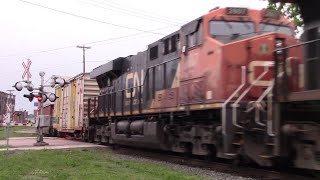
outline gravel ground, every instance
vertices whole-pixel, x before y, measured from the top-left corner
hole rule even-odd
[[[112,154],[111,158],[123,160],[130,160],[143,162],[157,164],[161,165],[177,170],[182,171],[191,175],[195,175],[203,177],[207,179],[218,180],[253,180],[252,178],[248,178],[237,176],[235,176],[228,174],[217,172],[211,170],[207,170],[199,168],[186,166],[184,165],[180,165],[167,162],[153,160],[142,157],[136,156],[132,156],[120,154]]]

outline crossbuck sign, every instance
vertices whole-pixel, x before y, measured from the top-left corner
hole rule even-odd
[[[24,78],[27,74],[27,79],[31,78],[32,76],[30,72],[30,67],[32,63],[28,58],[27,63],[26,65],[24,62],[22,64],[25,70],[22,76],[23,80]]]
[[[7,112],[11,112],[12,105],[11,104],[7,104],[6,106],[7,108]]]

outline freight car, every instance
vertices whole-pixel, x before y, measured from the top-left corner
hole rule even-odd
[[[83,139],[103,143],[137,146],[204,156],[213,156],[233,160],[246,159],[264,166],[271,166],[278,161],[285,163],[293,156],[280,154],[283,148],[282,144],[283,136],[279,135],[282,126],[276,122],[274,118],[276,113],[274,91],[274,85],[279,82],[274,76],[275,71],[279,77],[288,69],[291,73],[286,76],[286,80],[291,86],[286,86],[286,90],[293,91],[299,91],[303,89],[303,84],[300,80],[303,55],[302,47],[286,52],[286,64],[279,66],[283,60],[274,61],[274,51],[279,48],[300,43],[294,37],[294,24],[278,12],[266,9],[258,10],[231,7],[229,8],[215,8],[207,14],[187,23],[178,30],[149,45],[147,50],[131,56],[120,57],[96,68],[90,73],[90,77],[96,79],[100,89],[100,93],[98,97],[88,99],[89,125],[84,133]],[[283,51],[276,51],[278,57]]]
[[[55,90],[55,92],[59,98],[55,101],[54,106],[54,116],[56,120],[53,124],[52,128],[55,136],[62,136],[71,135],[76,137],[80,137],[82,131],[88,120],[87,99],[93,97],[97,96],[99,93],[99,89],[96,81],[90,78],[88,73],[82,73],[67,80],[68,84],[63,87],[58,86]]]

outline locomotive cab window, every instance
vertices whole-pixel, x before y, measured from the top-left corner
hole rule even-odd
[[[238,38],[240,38],[244,36],[248,37],[249,36],[254,36],[256,31],[255,29],[255,25],[253,22],[233,21],[210,21],[209,24],[209,32],[211,36],[212,37],[220,41],[225,43],[230,42]]]
[[[191,48],[196,46],[201,45],[202,41],[202,24],[200,21],[197,26],[195,31],[190,33],[191,34],[186,35],[186,43],[188,48]]]
[[[292,28],[288,27],[288,26],[272,24],[262,23],[260,23],[260,32],[264,33],[273,32],[280,32],[286,34],[290,36],[294,36],[294,32],[293,32]]]

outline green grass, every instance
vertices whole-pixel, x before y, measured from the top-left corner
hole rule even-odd
[[[10,132],[9,130],[10,134],[9,132],[10,137],[32,137],[36,136],[35,134],[25,133],[18,133],[14,131],[17,131],[24,130],[32,128],[33,127],[10,127]],[[5,140],[6,138],[6,132],[5,127],[0,127],[0,140]]]
[[[93,180],[105,179],[126,180],[156,180],[160,179],[173,180],[185,179],[190,180],[195,180],[202,179],[201,177],[186,175],[186,173],[177,171],[161,165],[145,163],[136,161],[123,160],[112,158],[112,153],[104,150],[91,150],[87,151],[75,150],[44,150],[42,151],[17,151],[13,154],[7,155],[3,152],[0,153],[0,179],[8,179],[12,180],[25,179],[50,179]]]
[[[11,127],[16,131],[26,130],[31,129],[35,127],[25,126],[18,126],[14,127]]]

